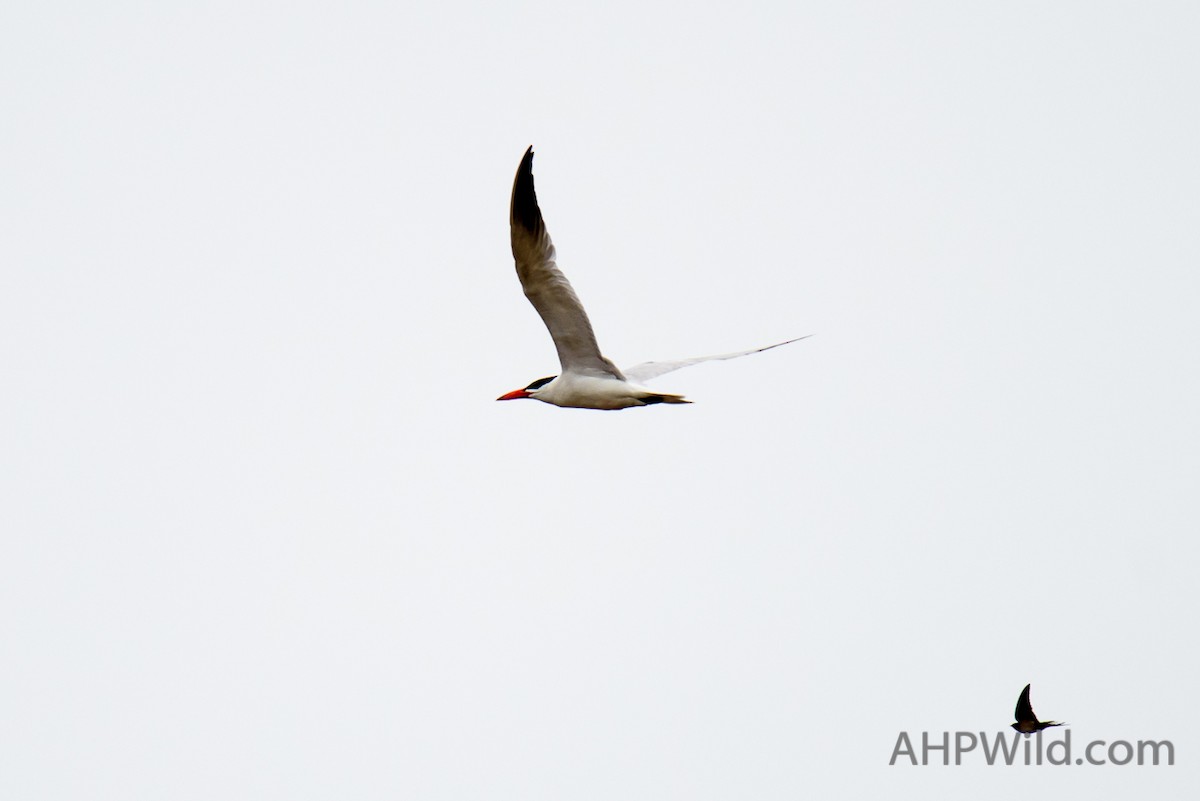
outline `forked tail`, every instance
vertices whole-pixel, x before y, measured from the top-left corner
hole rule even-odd
[[[686,400],[682,395],[661,393],[650,393],[639,398],[643,405],[651,405],[660,403],[677,404],[685,404],[692,403],[692,401]]]

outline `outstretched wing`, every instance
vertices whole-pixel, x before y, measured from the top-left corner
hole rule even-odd
[[[563,371],[623,379],[622,375],[615,365],[601,354],[590,322],[582,305],[567,279],[556,265],[554,247],[546,228],[536,197],[532,172],[533,151],[531,146],[522,159],[514,181],[510,212],[511,242],[517,272],[526,296],[542,318],[555,344]]]
[[[733,359],[761,352],[807,338],[812,335],[806,336],[759,348],[738,352],[692,358],[672,361],[656,361],[646,362],[623,370],[624,374],[629,381],[636,383],[644,382],[673,371],[696,364],[708,361]]]
[[[1032,709],[1030,699],[1030,691],[1031,685],[1027,684],[1021,693],[1015,709],[1015,720],[1019,722],[1022,721],[1030,721],[1037,722],[1037,719]]]

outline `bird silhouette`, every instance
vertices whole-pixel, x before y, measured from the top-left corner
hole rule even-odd
[[[1016,722],[1010,725],[1017,731],[1029,735],[1030,733],[1037,732],[1049,727],[1065,725],[1061,722],[1047,721],[1039,721],[1033,711],[1030,700],[1030,691],[1031,685],[1027,684],[1021,693],[1015,709]]]

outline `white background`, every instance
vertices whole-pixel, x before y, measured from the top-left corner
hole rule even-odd
[[[8,3],[0,14],[0,432],[0,640],[0,795],[7,799],[743,799],[968,797],[1187,798],[1198,784],[1197,522],[1200,295],[1200,11],[1187,2],[637,3]],[[511,176],[532,142],[539,197],[563,267],[588,307],[604,350],[619,364],[737,350],[812,333],[802,344],[665,376],[653,384],[696,403],[603,413],[492,399],[558,369],[549,337],[519,290],[508,246]],[[977,751],[960,767],[888,767],[899,731],[1006,731],[1019,690],[1029,681],[1039,716],[1069,721],[1076,752],[1090,739],[1172,739],[1175,767],[987,767]]]

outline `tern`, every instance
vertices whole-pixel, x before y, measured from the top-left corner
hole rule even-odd
[[[1060,722],[1048,721],[1039,721],[1033,711],[1030,700],[1030,691],[1031,685],[1027,684],[1020,695],[1015,710],[1015,721],[1011,726],[1015,730],[1027,735],[1034,732],[1038,732],[1049,727],[1066,725]]]
[[[555,248],[547,231],[536,196],[532,171],[533,152],[532,145],[525,153],[515,176],[510,207],[511,244],[517,272],[525,294],[544,322],[554,342],[561,366],[561,374],[537,379],[523,388],[502,395],[496,400],[533,399],[562,407],[613,410],[664,403],[678,404],[691,403],[681,395],[659,392],[643,387],[641,383],[675,370],[706,361],[733,359],[799,341],[802,337],[751,350],[671,361],[650,361],[621,371],[601,353],[586,311],[567,279],[557,266]]]

